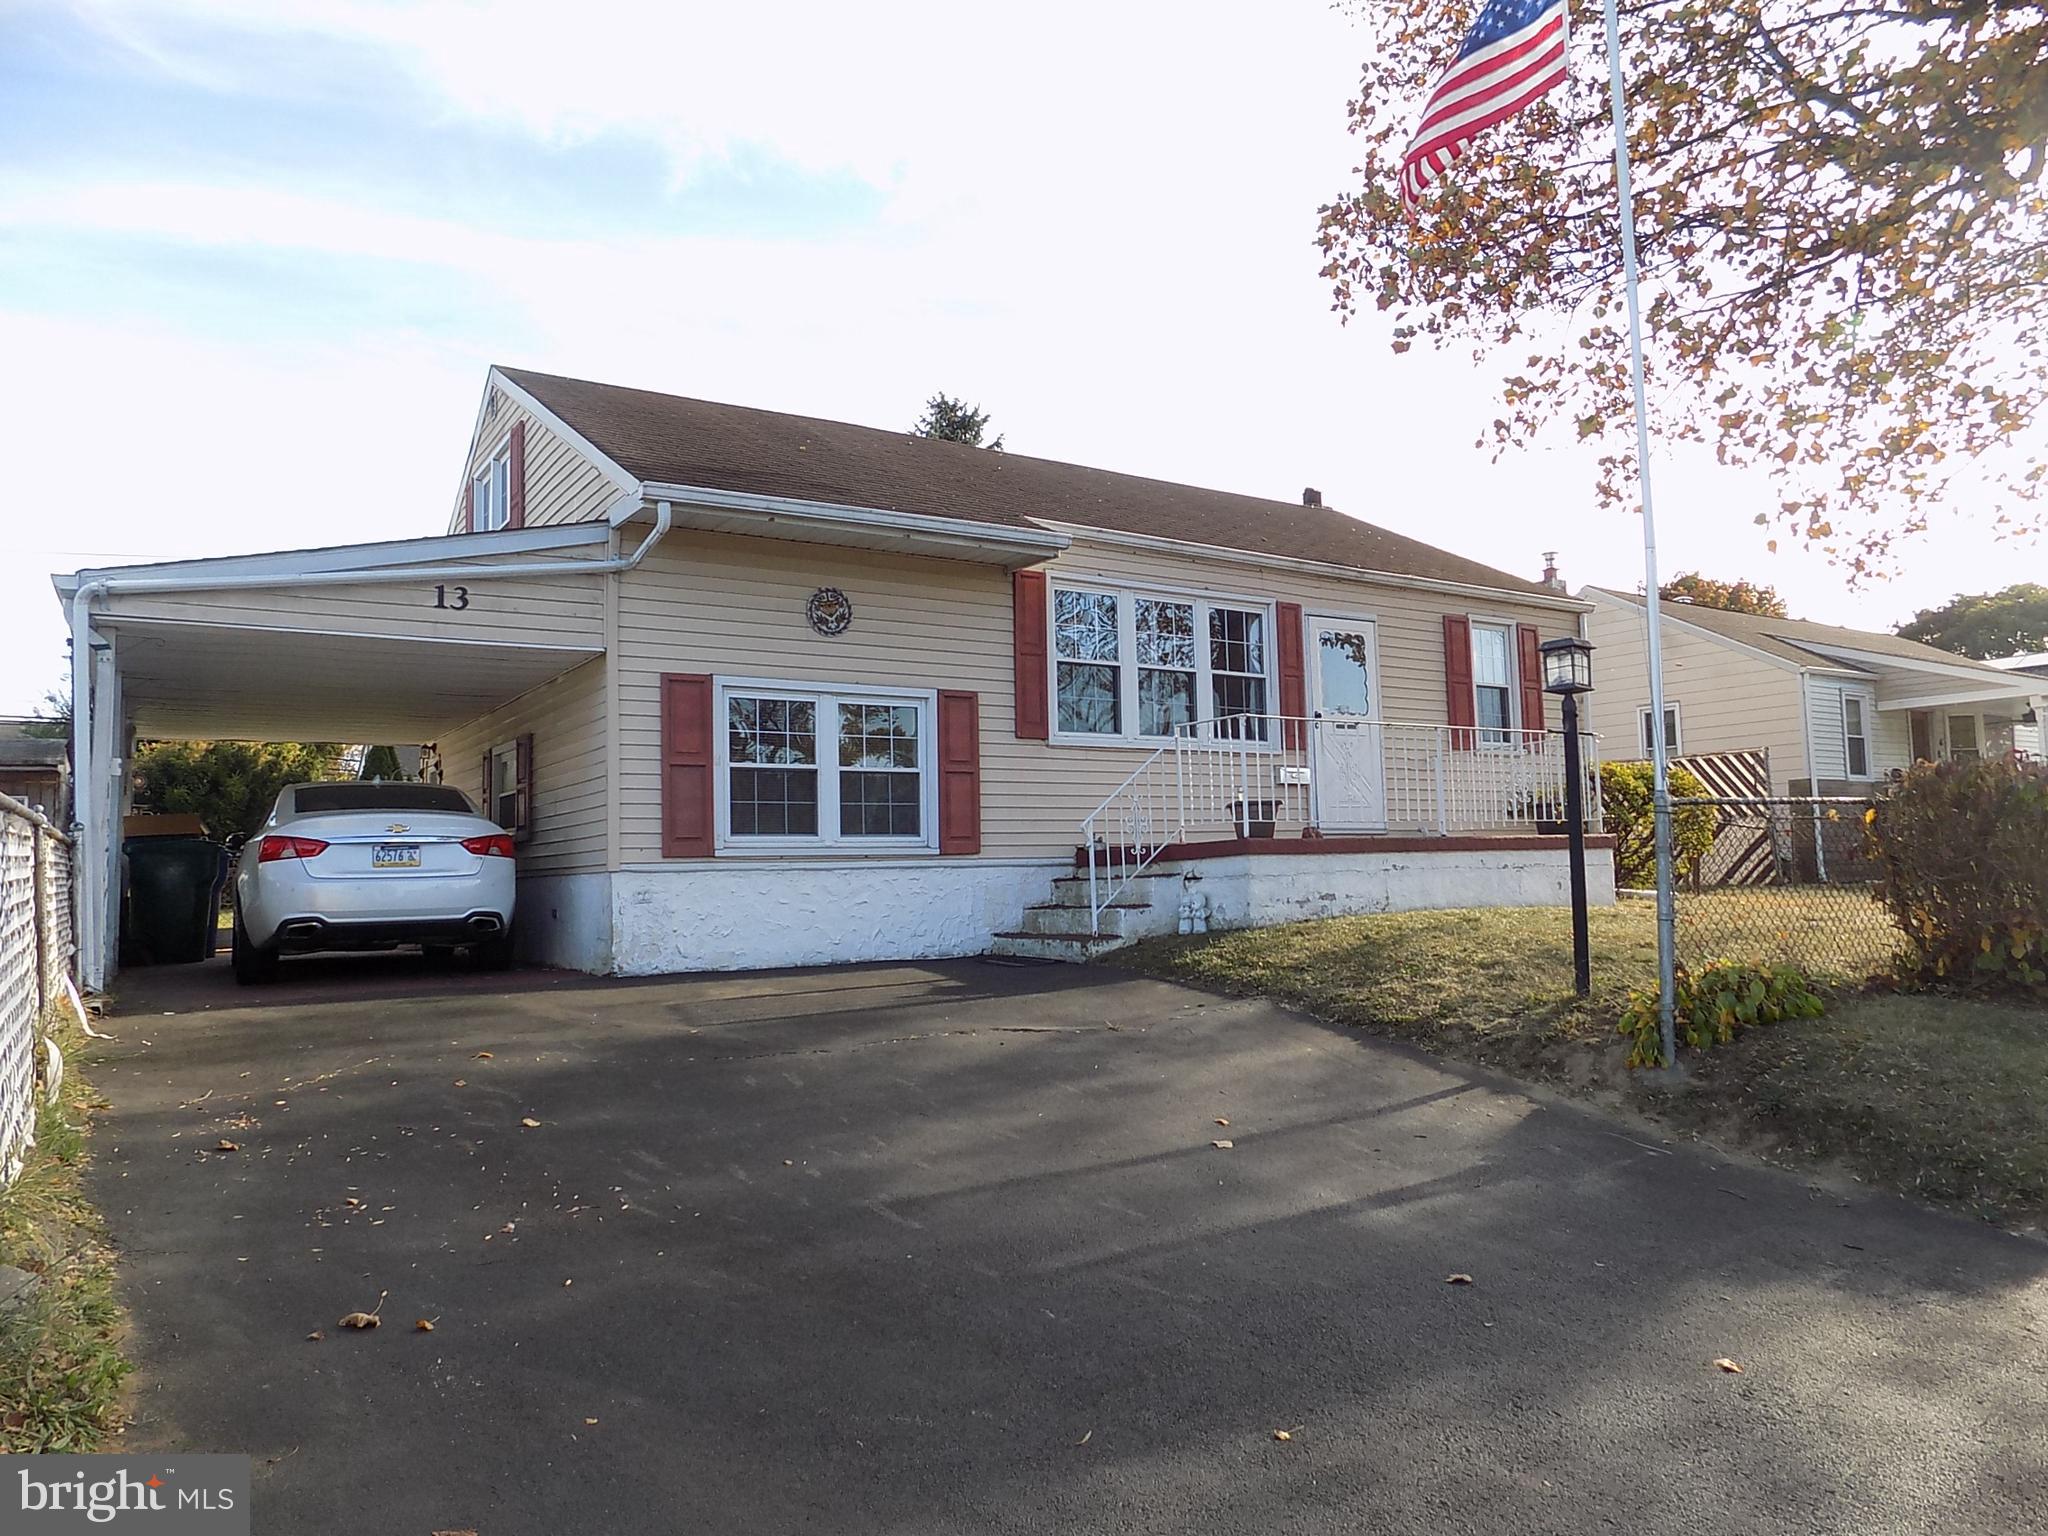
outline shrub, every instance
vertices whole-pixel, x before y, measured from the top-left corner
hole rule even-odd
[[[1870,811],[1871,832],[1882,870],[1882,896],[1910,943],[1907,971],[1913,980],[2048,989],[2048,812],[2048,765],[1986,760],[1917,765]]]
[[[1615,837],[1615,871],[1617,886],[1642,889],[1655,884],[1653,765],[1648,762],[1604,762],[1600,769],[1604,829]],[[1717,814],[1707,806],[1674,806],[1673,811],[1674,879],[1690,879],[1714,842]],[[1672,765],[1669,770],[1670,793],[1675,797],[1701,797],[1707,793],[1704,784],[1686,768]]]
[[[1675,1024],[1678,1040],[1696,1050],[1730,1042],[1739,1029],[1797,1018],[1816,1017],[1824,1011],[1824,1002],[1802,973],[1790,967],[1715,961],[1695,975],[1680,967],[1676,974]],[[1619,1032],[1631,1038],[1629,1067],[1664,1065],[1657,990],[1632,990],[1620,1021]]]

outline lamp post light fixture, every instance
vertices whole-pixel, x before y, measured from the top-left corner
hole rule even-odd
[[[1590,950],[1585,846],[1584,789],[1577,696],[1592,691],[1591,642],[1573,635],[1541,644],[1545,691],[1561,696],[1566,782],[1566,814],[1569,849],[1575,988],[1581,999],[1590,993]]]

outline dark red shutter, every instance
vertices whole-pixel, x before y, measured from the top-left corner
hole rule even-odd
[[[1013,572],[1013,646],[1015,685],[1015,735],[1020,739],[1047,740],[1049,735],[1047,618],[1047,577],[1043,571],[1021,570]]]
[[[482,815],[491,820],[496,821],[496,807],[492,781],[493,767],[493,750],[488,746],[483,749],[482,760],[481,787],[478,804]]]
[[[709,857],[714,853],[714,788],[713,681],[709,675],[666,674],[661,677],[662,851],[666,858]]]
[[[1545,702],[1539,636],[1535,625],[1517,624],[1518,679],[1521,693],[1521,723],[1524,731],[1545,731]]]
[[[1299,749],[1305,744],[1307,714],[1304,645],[1304,612],[1301,604],[1279,601],[1275,606],[1278,668],[1278,711],[1286,719],[1282,736],[1288,748]]]
[[[474,482],[473,478],[465,483],[462,502],[461,531],[465,533],[472,532],[474,527]]]
[[[1443,620],[1447,698],[1447,722],[1452,728],[1452,747],[1469,751],[1475,746],[1476,704],[1472,663],[1471,621],[1465,615],[1445,614]]]
[[[509,444],[509,487],[507,529],[518,529],[524,526],[526,508],[525,469],[525,446],[526,424],[523,420],[515,423],[511,430]]]
[[[515,825],[511,830],[523,841],[533,830],[534,812],[534,739],[531,733],[523,733],[515,739]]]
[[[964,691],[941,691],[938,695],[937,751],[939,779],[939,846],[942,854],[978,854],[981,850],[979,768],[979,723],[978,694]]]

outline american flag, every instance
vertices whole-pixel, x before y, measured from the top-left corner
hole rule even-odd
[[[1429,98],[1419,125],[1402,158],[1401,189],[1404,204],[1412,211],[1424,190],[1469,148],[1476,133],[1517,113],[1566,79],[1566,0],[1488,0],[1452,64]]]

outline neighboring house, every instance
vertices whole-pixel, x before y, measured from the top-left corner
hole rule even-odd
[[[1536,647],[1577,630],[1587,602],[1322,507],[1219,492],[856,426],[499,368],[490,370],[445,537],[80,574],[58,579],[94,656],[94,763],[112,762],[130,734],[433,742],[432,762],[521,836],[521,945],[545,960],[596,971],[643,972],[979,953],[1084,953],[1120,935],[1171,927],[1186,895],[1224,924],[1340,910],[1563,900],[1562,760]]]
[[[1662,606],[1666,730],[1673,756],[1766,749],[1774,794],[1862,794],[1876,781],[1917,761],[2010,754],[2048,683],[1893,635],[1666,601]],[[1608,758],[1650,754],[1646,608],[1641,596],[1588,586],[1579,593],[1594,604],[1587,633],[1596,646],[1591,710]]]
[[[8,717],[0,719],[0,792],[33,807],[61,826],[69,820],[67,740],[42,734],[51,728],[50,720]]]
[[[2000,670],[2042,680],[2042,696],[2036,698],[2034,707],[2014,731],[2015,750],[2028,760],[2037,762],[2048,761],[2048,720],[2044,720],[2042,710],[2044,702],[2048,702],[2048,651],[1992,660],[1988,664]]]

